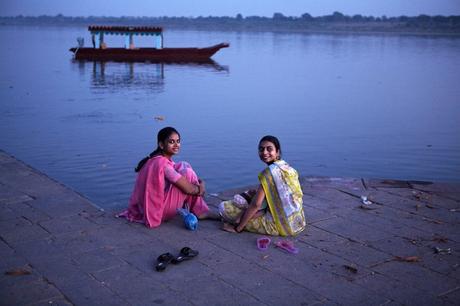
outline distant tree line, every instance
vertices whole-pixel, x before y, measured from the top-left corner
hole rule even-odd
[[[367,32],[406,32],[439,33],[460,34],[460,16],[436,16],[422,15],[410,17],[406,16],[392,17],[382,16],[378,17],[358,15],[349,16],[338,12],[329,15],[314,17],[308,13],[304,13],[300,17],[286,16],[281,13],[277,12],[271,17],[250,16],[244,17],[240,13],[233,17],[226,16],[220,17],[211,16],[205,17],[131,17],[127,16],[117,17],[99,17],[95,16],[81,17],[64,16],[60,14],[53,16],[44,15],[40,16],[30,16],[0,17],[0,25],[52,25],[56,26],[67,25],[96,25],[100,24],[109,25],[148,25],[161,26],[167,28],[183,28],[212,30],[257,31],[315,31],[350,32],[354,31]]]

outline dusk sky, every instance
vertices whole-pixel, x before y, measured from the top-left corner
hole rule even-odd
[[[110,1],[88,0],[0,0],[0,16],[15,16],[19,15],[30,16],[62,14],[68,16],[173,16],[185,16],[189,17],[206,16],[234,16],[239,13],[245,16],[257,15],[271,17],[274,12],[280,12],[287,16],[299,16],[306,12],[314,16],[328,15],[336,11],[349,15],[356,14],[378,16],[399,16],[403,15],[414,16],[421,14],[436,15],[460,15],[460,0],[128,0],[114,0]]]

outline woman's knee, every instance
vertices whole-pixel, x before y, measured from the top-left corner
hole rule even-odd
[[[175,164],[175,170],[183,176],[190,182],[195,183],[198,179],[197,175],[196,174],[189,163],[181,161]]]
[[[187,162],[183,161],[178,161],[180,162],[175,163],[174,168],[178,173],[184,174],[188,169],[192,169],[191,165]]]

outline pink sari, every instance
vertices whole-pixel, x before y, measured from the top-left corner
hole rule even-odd
[[[188,204],[189,210],[199,217],[209,211],[207,204],[201,196],[187,195],[172,183],[168,184],[165,180],[165,166],[169,163],[173,164],[174,169],[187,179],[191,184],[198,184],[198,177],[189,164],[185,162],[179,162],[175,164],[170,160],[160,155],[148,160],[139,172],[135,184],[134,189],[129,201],[128,209],[116,216],[121,217],[125,217],[130,221],[143,223],[150,228],[158,227],[162,221],[166,221],[173,218],[177,213],[177,209],[183,207],[184,203]]]

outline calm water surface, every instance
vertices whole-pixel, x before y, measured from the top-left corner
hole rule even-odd
[[[231,48],[221,50],[210,64],[174,64],[74,62],[68,48],[76,45],[76,37],[81,36],[90,41],[85,28],[0,27],[0,39],[3,43],[0,52],[0,148],[80,192],[102,207],[118,209],[126,205],[135,178],[133,169],[137,161],[154,149],[157,130],[165,126],[175,126],[182,134],[182,150],[175,160],[188,160],[206,181],[209,192],[257,183],[257,174],[263,167],[257,156],[257,143],[261,136],[272,133],[280,138],[284,156],[302,175],[344,176],[447,181],[460,181],[460,47],[460,38],[368,35],[320,35],[222,32],[165,31],[165,46],[193,46],[202,47],[222,42],[231,42]],[[109,46],[121,45],[124,39],[113,37],[108,40]],[[139,45],[149,44],[144,40]]]

